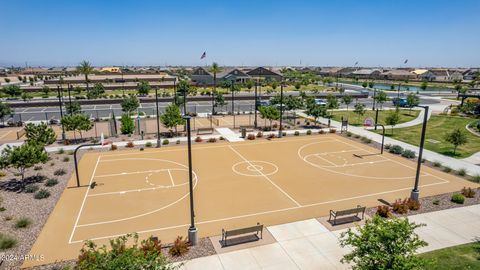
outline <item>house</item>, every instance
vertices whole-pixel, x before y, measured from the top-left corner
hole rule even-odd
[[[99,71],[103,73],[120,73],[121,71],[122,70],[118,67],[102,67]]]
[[[447,69],[432,69],[431,72],[432,72],[434,76],[434,80],[437,81],[450,81],[450,78],[449,73]]]
[[[475,80],[479,78],[478,77],[480,73],[480,69],[469,69],[463,73],[463,79],[469,81]]]
[[[258,67],[247,72],[245,73],[249,76],[254,80],[262,80],[273,81],[273,80],[277,81],[281,81],[283,80],[283,76],[279,73],[276,72],[272,70],[267,69],[263,67]]]
[[[237,68],[226,68],[220,72],[216,74],[217,83],[224,81],[232,81],[243,83],[252,78],[249,75],[242,71]],[[212,85],[214,81],[213,73],[210,72],[206,69],[202,67],[199,67],[192,71],[191,80],[196,83],[202,85]]]
[[[361,69],[354,71],[349,75],[355,78],[364,79],[371,79],[380,77],[381,71],[382,70],[376,69]]]
[[[412,73],[419,77],[421,77],[419,76],[425,73],[428,72],[428,69],[416,69],[410,72],[412,72]]]
[[[449,71],[448,69],[449,76],[449,80],[452,81],[463,81],[463,74],[465,71],[466,70],[458,69],[450,69]]]
[[[324,67],[323,69],[322,67],[318,73],[318,75],[325,76],[336,76],[337,72],[338,72],[343,69],[340,67]]]
[[[412,80],[417,78],[417,76],[416,74],[404,69],[394,69],[387,71],[383,72],[380,76],[384,79],[395,80]]]

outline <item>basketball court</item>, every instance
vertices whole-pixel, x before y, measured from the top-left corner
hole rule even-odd
[[[271,140],[248,141],[237,143],[193,144],[193,178],[196,226],[200,237],[219,235],[222,228],[230,229],[253,225],[259,222],[268,226],[327,215],[330,209],[338,210],[363,205],[370,207],[379,205],[379,198],[388,201],[408,197],[414,183],[416,163],[388,153],[380,155],[379,150],[347,139],[335,134],[326,134]],[[142,237],[157,236],[165,243],[171,243],[177,235],[186,236],[190,220],[188,183],[187,150],[185,146],[172,146],[157,149],[93,152],[86,152],[80,162],[81,181],[82,187],[75,189],[75,177],[73,176],[33,247],[30,254],[45,254],[45,261],[27,261],[24,266],[29,266],[76,258],[83,242],[89,238],[103,245],[112,237],[137,232]],[[421,197],[459,190],[465,186],[477,186],[473,183],[423,166],[420,184]],[[94,181],[97,185],[93,190],[87,187]]]

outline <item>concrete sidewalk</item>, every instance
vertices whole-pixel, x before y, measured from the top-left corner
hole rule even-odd
[[[348,229],[330,231],[316,219],[311,219],[302,221],[267,227],[266,229],[275,237],[276,243],[250,248],[194,259],[185,263],[181,268],[189,270],[244,269],[349,269],[349,265],[344,265],[340,261],[344,254],[349,253],[350,249],[340,247],[339,242],[340,234]],[[467,206],[469,207],[456,208],[416,215],[408,217],[413,222],[427,225],[416,230],[421,239],[429,243],[427,247],[422,248],[419,252],[424,252],[472,242],[480,235],[480,205]]]

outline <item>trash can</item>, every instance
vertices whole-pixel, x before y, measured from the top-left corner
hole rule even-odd
[[[246,128],[241,128],[241,138],[246,138]]]

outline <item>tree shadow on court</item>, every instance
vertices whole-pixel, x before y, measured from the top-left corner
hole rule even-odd
[[[4,191],[20,193],[25,192],[25,187],[31,184],[41,183],[48,178],[42,175],[36,175],[34,176],[27,177],[23,180],[24,181],[13,178],[9,180],[0,182],[0,190],[4,190]]]

